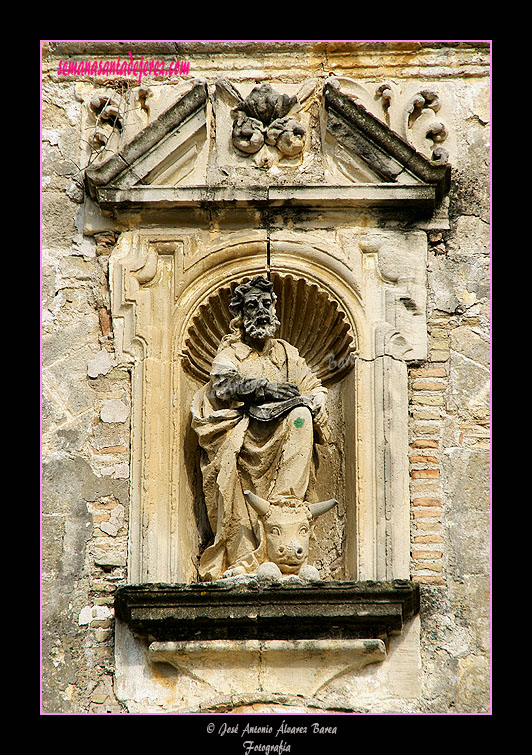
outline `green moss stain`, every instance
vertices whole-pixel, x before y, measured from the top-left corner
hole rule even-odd
[[[303,419],[305,418],[299,417],[294,420],[294,426],[297,428],[301,428],[304,424],[305,420]]]

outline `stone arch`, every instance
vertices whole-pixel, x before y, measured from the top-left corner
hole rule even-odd
[[[264,274],[271,278],[283,311],[279,312],[281,323],[279,337],[284,338],[297,347],[305,358],[309,352],[319,372],[326,382],[334,382],[346,373],[345,365],[353,364],[348,355],[356,356],[372,342],[372,337],[366,326],[360,291],[360,284],[348,266],[336,259],[335,251],[313,245],[282,240],[271,242],[269,260],[265,241],[227,243],[208,254],[213,263],[205,269],[205,257],[201,258],[197,277],[190,268],[189,283],[181,292],[176,303],[173,342],[175,346],[174,359],[183,359],[190,374],[202,381],[208,374],[208,367],[220,339],[226,333],[230,318],[227,309],[232,290],[237,284],[258,274]],[[331,376],[322,361],[328,349],[336,352],[337,362],[343,363],[345,368]],[[310,335],[306,344],[304,328],[320,327],[320,334],[324,337],[323,324],[326,328],[324,349],[313,349],[315,342]],[[288,297],[293,309],[304,307],[304,319],[301,326],[289,316],[289,307],[285,306]],[[199,343],[203,336],[206,344]],[[313,303],[319,305],[311,310]]]

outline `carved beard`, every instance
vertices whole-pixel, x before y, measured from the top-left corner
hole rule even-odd
[[[253,339],[264,340],[267,338],[273,337],[280,323],[274,313],[269,315],[244,317],[243,320],[243,324],[244,330],[247,336]]]

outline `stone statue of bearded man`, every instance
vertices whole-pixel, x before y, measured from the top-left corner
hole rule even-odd
[[[263,557],[264,546],[256,513],[246,502],[243,491],[249,491],[274,504],[305,499],[313,466],[314,443],[324,443],[329,439],[325,404],[327,392],[294,347],[283,340],[274,338],[279,322],[276,316],[273,284],[262,276],[256,276],[249,282],[237,286],[229,307],[234,317],[230,324],[230,333],[223,338],[212,364],[209,382],[195,394],[192,406],[192,426],[196,432],[202,449],[202,476],[207,512],[215,541],[205,549],[200,560],[200,579],[205,580],[255,572]]]

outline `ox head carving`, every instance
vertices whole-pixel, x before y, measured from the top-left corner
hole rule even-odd
[[[337,500],[333,499],[313,504],[307,504],[302,501],[296,500],[289,504],[277,503],[273,504],[249,491],[244,491],[245,498],[263,521],[266,540],[266,551],[269,560],[278,566],[282,574],[298,574],[302,566],[307,563],[312,522],[319,516],[325,513],[338,504]]]

